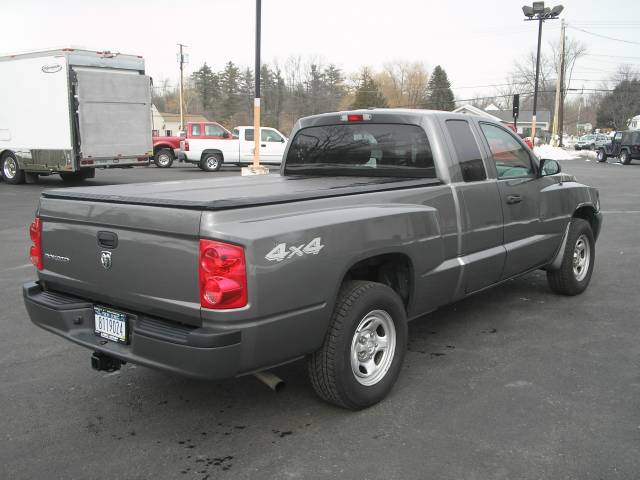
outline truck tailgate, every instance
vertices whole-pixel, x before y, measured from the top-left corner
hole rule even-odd
[[[102,305],[139,312],[196,326],[201,326],[198,275],[198,237],[200,218],[200,211],[165,208],[151,209],[135,205],[96,203],[42,198],[39,209],[42,226],[42,247],[44,268],[40,273],[40,279],[48,289],[76,295]]]

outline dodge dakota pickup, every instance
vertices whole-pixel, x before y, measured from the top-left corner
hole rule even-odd
[[[258,372],[306,357],[310,382],[320,398],[349,409],[365,408],[386,397],[400,373],[407,345],[407,323],[444,305],[537,269],[545,269],[551,291],[571,296],[585,291],[592,274],[601,219],[598,191],[562,172],[557,161],[538,159],[518,136],[501,125],[479,117],[435,111],[374,109],[316,115],[300,119],[295,125],[279,175],[273,175],[60,189],[43,192],[30,231],[32,244],[30,254],[38,279],[22,287],[27,310],[34,324],[91,350],[94,369],[115,369],[124,361],[203,379],[218,379]]]

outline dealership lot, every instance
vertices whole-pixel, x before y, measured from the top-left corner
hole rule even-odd
[[[34,327],[28,320],[21,298],[21,284],[36,277],[32,266],[27,263],[28,231],[41,190],[64,186],[57,176],[42,179],[38,184],[11,186],[0,183],[0,329],[0,387],[3,409],[3,447],[0,456],[5,478],[342,478],[534,479],[539,478],[634,479],[640,469],[640,395],[638,315],[640,300],[633,290],[640,280],[640,161],[624,167],[614,163],[600,164],[582,159],[562,162],[563,170],[600,189],[604,219],[591,286],[582,296],[568,298],[550,294],[543,271],[535,273],[436,312],[410,324],[410,342],[403,375],[387,400],[365,411],[352,413],[320,403],[307,383],[303,361],[276,370],[288,383],[283,393],[275,394],[251,377],[213,383],[198,382],[130,365],[113,374],[95,373],[89,365],[90,352]],[[218,173],[205,173],[194,167],[176,166],[170,169],[147,168],[99,172],[86,185],[201,178],[205,175],[239,175],[238,169],[229,167]]]

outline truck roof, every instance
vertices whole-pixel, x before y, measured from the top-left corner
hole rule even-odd
[[[319,119],[321,124],[323,120],[335,120],[335,118],[345,114],[372,114],[372,120],[376,116],[381,116],[385,119],[391,120],[394,117],[405,119],[411,118],[415,119],[422,118],[426,116],[432,117],[443,116],[447,118],[458,118],[463,119],[474,118],[492,122],[489,118],[471,114],[436,110],[399,108],[371,108],[367,109],[360,109],[344,111],[339,111],[319,114],[300,118],[300,123],[304,125]],[[494,121],[492,123],[499,123]]]
[[[0,62],[26,58],[33,58],[57,56],[63,56],[67,58],[70,65],[120,68],[144,71],[144,60],[142,56],[116,52],[87,50],[68,47],[69,48],[61,48],[33,51],[13,53],[0,56]]]

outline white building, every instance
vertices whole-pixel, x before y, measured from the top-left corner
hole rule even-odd
[[[153,104],[152,109],[153,130],[157,131],[158,135],[176,136],[180,130],[180,115],[173,113],[159,112]],[[185,124],[191,122],[210,122],[207,118],[199,114],[185,114],[184,116]]]

